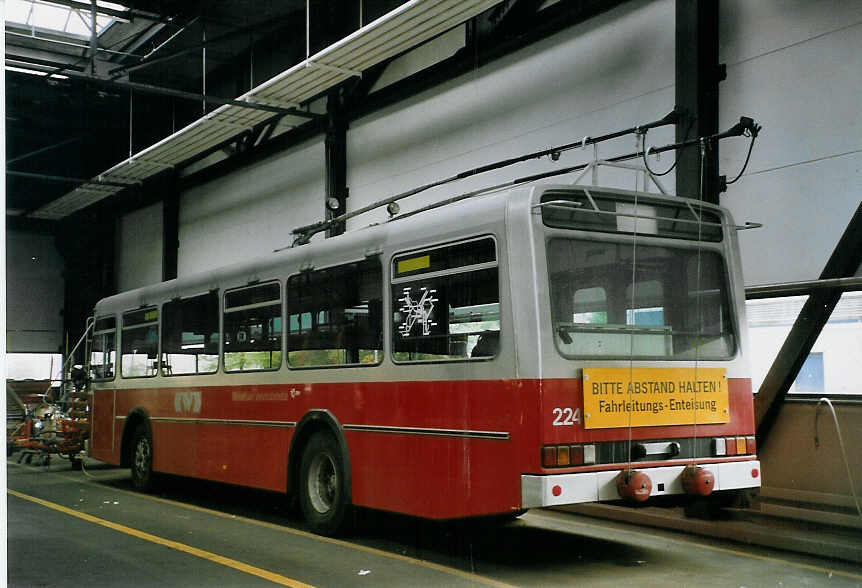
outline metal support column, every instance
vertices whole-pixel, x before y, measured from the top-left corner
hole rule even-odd
[[[58,224],[55,233],[57,248],[64,260],[64,287],[63,326],[65,338],[75,342],[84,333],[86,320],[91,314],[96,302],[103,297],[116,293],[116,275],[115,266],[117,219],[101,206],[73,216]],[[78,357],[75,361],[80,363],[84,357]]]
[[[845,288],[838,287],[812,289],[808,298],[765,378],[755,399],[755,420],[757,428],[757,440],[759,448],[765,443],[786,396]],[[862,265],[862,203],[860,203],[820,276],[820,280],[853,277]]]
[[[325,142],[326,178],[325,209],[325,216],[327,220],[340,216],[346,212],[346,200],[348,196],[347,176],[346,136],[348,123],[342,97],[338,90],[331,92],[327,102],[328,124]],[[345,230],[346,223],[340,221],[327,230],[326,236],[330,237],[342,234]]]
[[[718,63],[718,0],[676,0],[676,72],[675,76],[676,106],[684,115],[676,127],[676,140],[680,142],[696,137],[709,136],[718,133],[719,82],[726,78],[724,66]],[[704,159],[705,173],[703,187],[704,194],[700,195],[701,183],[701,156],[697,146],[677,152],[676,192],[679,196],[701,198],[705,201],[717,204],[719,200],[719,193],[723,191],[718,173],[718,142],[712,142]]]

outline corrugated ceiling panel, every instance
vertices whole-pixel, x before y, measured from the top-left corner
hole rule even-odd
[[[280,107],[298,107],[336,85],[368,68],[424,42],[494,6],[501,0],[412,0],[239,97],[238,100]],[[237,135],[274,116],[271,112],[230,105],[224,105],[165,139],[134,155],[104,172],[94,180],[137,183],[185,161]],[[87,183],[30,214],[33,218],[60,219],[120,191],[122,187]]]

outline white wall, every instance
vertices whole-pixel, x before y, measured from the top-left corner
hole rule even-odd
[[[348,134],[348,182],[353,206],[359,206],[433,180],[494,161],[579,140],[586,135],[598,135],[661,118],[674,108],[674,2],[633,2],[568,30],[448,83],[353,123]],[[544,159],[497,171],[416,197],[401,204],[405,211],[426,201],[526,175],[588,161],[593,156],[592,149],[567,153],[556,164]],[[602,145],[600,156],[612,156],[636,150],[633,137]],[[618,187],[635,188],[634,173],[602,175]],[[672,140],[673,128],[649,135],[649,144],[664,144]],[[362,226],[376,217],[371,216],[353,221],[352,226]],[[663,170],[667,159],[654,165]],[[557,181],[571,181],[572,176],[565,176]]]
[[[277,248],[291,244],[290,231],[297,226],[320,220],[323,213],[325,161],[323,136],[279,155],[257,163],[234,174],[197,187],[183,194],[180,205],[180,214],[178,275],[182,276],[210,268],[264,255]]]
[[[474,166],[660,118],[674,107],[674,0],[633,1],[433,89],[352,123],[348,136],[349,210]],[[745,175],[721,197],[738,221],[760,221],[767,227],[740,233],[747,285],[817,278],[859,200],[862,159],[862,118],[857,115],[862,90],[862,2],[788,0],[769,2],[726,0],[721,3],[720,60],[728,64],[728,78],[720,85],[720,129],[729,128],[741,115],[752,116],[764,127]],[[259,255],[290,243],[289,229],[322,218],[324,183],[323,136],[185,194],[181,202],[179,275]],[[556,165],[546,158],[439,189],[401,204],[405,211],[433,199],[544,170],[589,161],[593,152],[589,150],[566,153]],[[732,178],[741,168],[748,145],[745,139],[722,141],[720,171]],[[636,180],[631,173],[602,172],[599,183],[634,189]],[[628,137],[601,146],[600,156],[608,157],[635,150],[634,138]],[[672,128],[649,133],[647,145],[662,145],[673,140]],[[350,221],[351,229],[383,218],[383,211]],[[410,65],[410,55],[391,65],[392,77]],[[668,153],[652,166],[662,170],[674,160]],[[673,173],[663,181],[673,191]]]
[[[7,351],[11,353],[26,352],[50,353],[59,350],[62,345],[62,318],[60,311],[63,307],[65,285],[63,275],[64,263],[56,248],[53,236],[19,231],[7,231],[6,236],[6,331]]]
[[[862,118],[859,113],[862,79],[862,3],[837,0],[814,2],[791,0],[764,2],[726,0],[720,3],[720,60],[727,62],[728,79],[721,84],[721,129],[729,128],[742,114],[754,117],[764,128],[757,141],[746,175],[722,197],[722,203],[730,208],[738,221],[759,221],[767,227],[740,233],[746,284],[757,284],[816,279],[860,201],[862,192]],[[745,139],[722,142],[720,170],[731,178],[739,172],[748,146]]]
[[[162,278],[163,235],[162,226],[162,203],[157,203],[123,216],[120,220],[120,235],[117,254],[117,281],[118,291],[125,291],[149,284],[160,282]]]
[[[494,63],[353,123],[348,132],[349,210],[467,168],[661,118],[673,108],[674,53],[673,0],[633,2]],[[325,165],[323,137],[183,194],[180,210],[179,275],[265,254],[290,243],[290,229],[322,219]],[[567,153],[556,165],[544,159],[439,190],[404,203],[405,212],[432,197],[457,193],[477,186],[586,161],[593,155],[590,150]],[[600,156],[611,156],[635,150],[634,138],[603,146]],[[603,176],[624,188],[634,188],[636,179],[633,173],[603,172]],[[672,140],[673,129],[649,135],[650,144],[664,144]],[[348,228],[363,226],[382,217],[383,211],[353,220]],[[391,66],[397,73],[410,64],[397,62]],[[666,159],[655,165],[662,168],[670,161]],[[460,37],[452,35],[452,43],[461,43]]]

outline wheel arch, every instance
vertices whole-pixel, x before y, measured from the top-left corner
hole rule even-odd
[[[322,431],[331,433],[335,439],[340,451],[345,468],[345,491],[347,503],[352,504],[352,470],[348,448],[342,425],[330,411],[325,409],[314,409],[305,414],[297,424],[295,432],[291,440],[288,458],[287,491],[292,500],[298,496],[297,492],[302,454],[307,443],[315,433]]]
[[[145,409],[141,407],[136,407],[130,411],[125,420],[121,443],[120,464],[121,467],[129,467],[131,464],[131,455],[134,432],[139,424],[143,423],[151,440],[152,438],[152,430],[149,415]]]

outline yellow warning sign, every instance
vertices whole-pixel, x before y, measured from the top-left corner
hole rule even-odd
[[[725,423],[729,422],[729,397],[725,368],[584,368],[583,373],[584,411],[584,423],[586,429]]]

